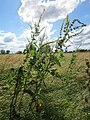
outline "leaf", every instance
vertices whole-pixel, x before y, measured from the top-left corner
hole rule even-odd
[[[56,73],[56,70],[58,69],[54,68],[50,70],[50,73],[53,77]]]
[[[8,89],[12,87],[8,84],[5,85],[7,86],[3,86],[3,89]]]
[[[34,85],[36,82],[33,80],[29,82],[28,85]]]
[[[30,52],[32,56],[35,56],[35,52],[36,51],[32,50]]]
[[[41,87],[38,91],[39,96],[40,94],[42,89]]]
[[[51,55],[50,58],[51,62],[60,66],[61,66],[61,65],[57,56]]]
[[[60,56],[60,58],[64,58],[64,55],[62,51],[58,51],[58,53]]]

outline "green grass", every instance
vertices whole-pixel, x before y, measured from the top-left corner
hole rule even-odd
[[[44,119],[42,120],[89,120],[90,115],[89,106],[90,102],[89,100],[87,104],[85,101],[85,97],[89,96],[88,89],[87,91],[86,85],[87,75],[85,70],[86,66],[85,63],[85,59],[88,58],[90,62],[90,52],[86,52],[82,53],[77,53],[76,64],[73,69],[75,70],[73,72],[69,74],[69,73],[67,74],[68,67],[70,63],[71,57],[72,59],[72,54],[70,53],[65,53],[65,57],[61,61],[61,67],[58,67],[58,70],[61,75],[61,79],[55,79],[53,76],[53,80],[50,79],[46,81],[47,85],[46,89],[46,93],[44,97],[45,103],[45,108]],[[8,69],[10,69],[12,67],[16,67],[20,66],[23,62],[25,56],[21,54],[13,54],[11,55],[0,55],[0,120],[9,120],[9,108],[12,94],[13,90],[3,89],[4,86],[8,84],[7,83],[8,73],[7,75]],[[26,99],[25,103],[25,105],[27,101]],[[76,69],[76,73],[75,71]],[[39,120],[38,118],[37,120]],[[7,87],[8,89],[8,86]]]

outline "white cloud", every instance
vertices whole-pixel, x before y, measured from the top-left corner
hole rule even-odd
[[[75,49],[90,49],[90,25],[87,26],[84,28],[83,32],[80,34],[78,36],[74,37],[69,41],[66,44],[68,46],[68,45],[72,45],[67,49],[70,50],[70,51],[74,49],[75,50]],[[70,41],[72,41],[70,42]],[[73,42],[71,43],[71,42]],[[73,43],[73,44],[72,44]]]
[[[20,48],[21,45],[25,47],[25,43],[23,42],[18,41],[18,40],[15,34],[10,32],[6,33],[4,31],[0,31],[0,50],[3,49],[7,50],[8,48],[11,52],[15,52],[19,50],[23,50],[23,48]]]
[[[10,44],[17,41],[17,39],[14,33],[9,32],[7,33],[3,33],[3,41],[8,44],[10,43]]]
[[[80,2],[83,2],[83,0],[57,0],[53,1],[47,0],[46,4],[45,2],[40,2],[42,1],[46,1],[44,0],[21,0],[21,4],[22,3],[18,11],[18,14],[23,21],[28,23],[32,23],[34,20],[34,22],[38,20],[40,16],[40,15],[43,11],[45,8],[45,13],[43,15],[42,20],[41,27],[45,27],[44,26],[48,29],[46,29],[46,34],[48,37],[49,38],[54,34],[56,30],[53,30],[52,32],[53,24],[52,22],[54,22],[60,19],[65,18],[67,14],[71,13],[77,6]],[[30,38],[29,35],[30,37],[30,32],[27,28],[27,30],[25,30],[22,36]]]
[[[51,30],[53,26],[53,24],[48,24],[50,23],[42,22],[44,23],[40,23],[40,30],[43,29],[40,33],[38,37],[36,37],[36,39],[38,42],[45,32],[45,34],[47,39],[50,40],[51,39],[51,35],[55,33],[56,30],[51,31]],[[35,30],[33,25],[32,24],[33,28],[32,30],[29,28],[30,29],[25,29],[20,37],[20,40],[22,38],[26,39],[28,38],[29,40],[30,41],[31,40],[31,36],[32,32],[31,31],[33,31],[34,33]],[[44,30],[43,27],[44,26],[45,26]],[[27,40],[25,40],[27,41],[29,41]],[[45,40],[44,42],[46,42]],[[45,25],[43,25],[43,24],[44,24]]]
[[[44,22],[45,21],[54,22],[59,19],[64,18],[65,18],[67,14],[71,13],[77,6],[80,2],[80,0],[68,0],[70,1],[66,0],[56,0],[55,2],[53,1],[45,3],[40,2],[40,0],[21,0],[22,5],[21,6],[19,9],[18,13],[21,18],[24,22],[30,22],[33,20],[31,19],[37,20],[42,12],[45,7],[45,11],[46,10],[43,17]]]
[[[23,31],[23,35],[22,33],[21,38],[28,39],[26,38],[31,39],[31,30],[30,29],[26,29]]]

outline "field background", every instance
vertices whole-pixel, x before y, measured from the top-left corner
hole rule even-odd
[[[0,68],[4,67],[2,68],[7,69],[13,67],[17,67],[21,65],[22,64],[25,57],[25,55],[21,54],[3,54],[5,55],[0,54]],[[77,64],[80,65],[84,65],[85,67],[85,59],[89,59],[90,62],[90,52],[79,52],[74,54],[78,55],[77,56]],[[64,53],[64,60],[61,60],[64,62],[60,63],[65,66],[62,66],[63,68],[66,67],[67,67],[67,66],[71,59],[72,55],[72,53]]]
[[[50,113],[51,111],[51,115],[54,117],[53,115],[56,115],[58,120],[61,118],[57,117],[61,114],[62,116],[59,117],[63,118],[62,117],[63,115],[66,119],[65,120],[68,120],[68,118],[71,120],[75,120],[75,115],[77,118],[77,120],[90,120],[86,118],[86,113],[84,114],[83,112],[79,113],[80,110],[89,105],[85,103],[85,97],[88,96],[88,91],[86,87],[87,76],[86,71],[86,64],[85,59],[88,59],[90,62],[90,52],[80,52],[76,53],[73,53],[77,55],[76,59],[76,63],[74,67],[74,73],[77,68],[78,72],[76,75],[76,73],[71,76],[72,78],[69,78],[70,76],[65,76],[68,69],[69,64],[72,57],[72,53],[64,53],[64,57],[65,58],[61,59],[61,67],[58,67],[57,65],[59,73],[62,75],[62,80],[57,79],[57,80],[55,79],[47,81],[47,86],[48,89],[46,94],[47,98],[45,101],[48,101],[46,108],[48,107],[48,110],[46,114],[48,115],[45,116],[51,116],[47,113]],[[7,89],[4,89],[4,86],[7,86],[7,88],[8,88],[7,81],[8,83],[8,70],[13,67],[17,67],[16,68],[23,64],[23,61],[25,57],[25,55],[21,54],[6,54],[4,55],[0,55],[0,120],[9,120],[8,116],[9,112],[9,108],[11,97],[13,90],[11,91],[7,91],[9,90]],[[68,84],[66,84],[65,88],[63,87],[62,89],[63,83],[63,79],[71,79],[72,84],[70,82],[71,86]],[[75,87],[75,85],[77,83],[80,85]],[[53,109],[53,112],[50,108],[51,105]],[[74,90],[74,93],[71,92]],[[62,108],[63,106],[63,110],[61,110]],[[74,82],[72,82],[73,79]],[[47,117],[46,119],[48,120]],[[55,119],[50,119],[53,120]],[[73,111],[73,115],[72,113]],[[73,84],[74,83],[74,86]],[[90,102],[89,103],[90,105]]]

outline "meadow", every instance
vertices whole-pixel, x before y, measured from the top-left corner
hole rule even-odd
[[[5,55],[1,54],[0,55],[0,68],[3,68],[4,70],[9,69],[13,67],[18,67],[23,64],[23,61],[25,57],[25,55],[21,54],[3,54]],[[78,55],[77,56],[77,64],[81,66],[85,66],[86,64],[85,63],[85,59],[89,59],[90,62],[90,52],[78,52],[74,54]],[[72,56],[72,53],[64,53],[64,62],[62,59],[62,64],[64,67],[68,65],[68,62],[69,64]]]
[[[60,67],[56,65],[57,69],[57,73],[61,76],[59,78],[54,76],[51,79],[50,76],[49,76],[46,82],[46,87],[44,90],[44,95],[42,99],[43,99],[45,106],[44,105],[44,110],[39,117],[36,118],[31,115],[31,118],[27,116],[25,119],[23,114],[26,114],[27,110],[28,109],[26,104],[28,103],[29,96],[26,96],[24,100],[23,98],[23,107],[25,111],[22,110],[21,116],[23,116],[23,117],[19,118],[19,119],[23,120],[47,120],[90,120],[90,94],[88,90],[87,84],[88,76],[86,70],[87,68],[85,59],[86,60],[88,59],[89,63],[90,61],[90,52],[76,52],[78,53],[64,53],[64,57],[61,59],[60,60],[61,65]],[[11,98],[14,91],[13,88],[10,88],[9,90],[8,79],[8,73],[11,67],[16,68],[20,67],[23,63],[25,56],[26,55],[20,54],[9,54],[7,55],[0,55],[0,120],[9,120]],[[75,60],[74,64],[71,65],[71,62],[73,58],[73,54],[75,55],[74,61]],[[57,52],[56,55],[57,56],[58,56]],[[17,119],[18,120],[18,119],[18,116]]]
[[[63,53],[62,48],[65,47],[65,43],[73,37],[81,33],[82,29],[81,28],[86,26],[85,24],[76,19],[72,21],[70,21],[68,15],[63,21],[60,30],[59,36],[56,40],[45,42],[47,38],[46,34],[45,33],[45,28],[41,28],[40,25],[42,14],[37,22],[36,22],[32,25],[30,25],[31,33],[31,38],[30,42],[28,39],[28,44],[25,49],[24,51],[24,55],[22,54],[10,54],[0,55],[0,119],[3,120],[90,120],[90,52],[81,52],[67,53]],[[53,50],[52,46],[55,46],[55,51],[57,52],[53,52]],[[66,48],[68,47],[67,45]]]

